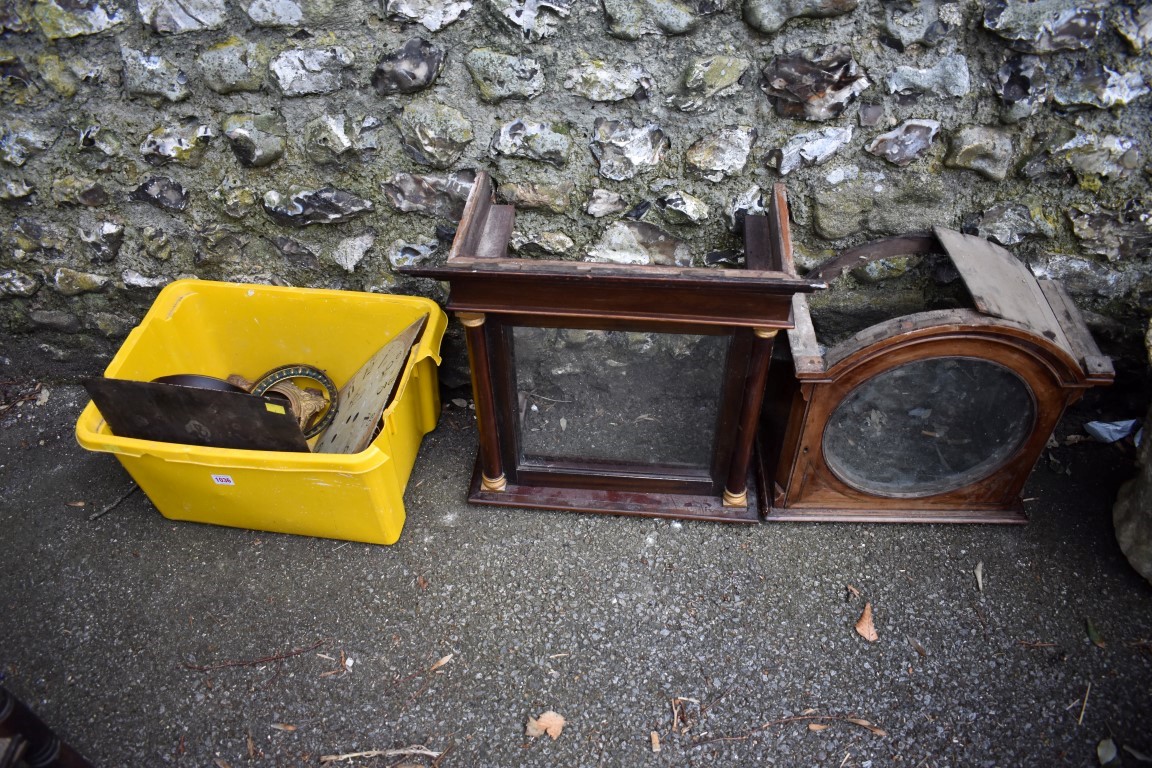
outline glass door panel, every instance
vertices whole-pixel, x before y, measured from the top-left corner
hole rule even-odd
[[[545,328],[516,326],[513,333],[517,403],[523,461],[528,464],[583,461],[624,463],[707,470],[710,466],[730,336]]]

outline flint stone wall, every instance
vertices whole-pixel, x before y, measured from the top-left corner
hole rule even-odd
[[[9,371],[96,372],[143,313],[159,287],[178,276],[442,296],[439,284],[397,277],[396,265],[443,258],[475,169],[490,170],[502,198],[519,208],[514,246],[521,256],[710,265],[740,263],[737,221],[776,180],[788,184],[798,262],[807,267],[854,243],[940,224],[991,237],[1013,249],[1037,274],[1062,277],[1097,329],[1138,338],[1152,289],[1149,86],[1152,81],[1152,4],[1002,0],[285,0],[7,0],[0,10],[0,368]],[[918,309],[956,276],[945,269],[896,261],[853,274],[817,301],[829,327],[858,324],[880,310]]]

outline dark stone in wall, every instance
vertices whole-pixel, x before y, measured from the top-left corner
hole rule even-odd
[[[168,177],[152,177],[131,192],[129,196],[133,201],[146,202],[159,208],[174,211],[182,211],[188,206],[189,194],[179,183]]]
[[[393,94],[409,94],[425,89],[433,83],[439,75],[444,62],[444,51],[422,38],[412,38],[399,50],[381,58],[373,74],[371,82],[378,93],[383,96]]]
[[[849,48],[845,46],[829,46],[791,52],[773,59],[763,71],[762,87],[780,116],[815,121],[826,121],[837,117],[871,84],[854,59]]]
[[[444,176],[436,176],[398,173],[382,186],[383,192],[393,207],[402,212],[420,212],[443,218],[458,220],[463,214],[465,204],[475,178],[474,171],[467,169]]]
[[[267,192],[263,199],[263,209],[273,221],[289,226],[301,227],[317,224],[336,224],[352,220],[371,211],[373,206],[371,201],[358,197],[346,191],[330,187],[315,190],[293,187],[285,195],[275,190]]]
[[[286,150],[286,138],[287,130],[282,116],[274,113],[257,114],[241,113],[227,116],[222,122],[222,130],[229,141],[230,146],[240,164],[246,167],[257,168],[268,166],[283,156]]]

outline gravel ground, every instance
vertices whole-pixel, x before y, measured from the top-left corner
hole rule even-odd
[[[469,507],[463,499],[476,444],[468,413],[449,405],[438,429],[427,437],[406,494],[408,521],[399,544],[383,547],[168,521],[138,492],[97,520],[88,519],[131,487],[115,459],[77,448],[72,432],[84,396],[78,387],[64,386],[0,415],[0,674],[5,684],[98,766],[303,766],[320,764],[320,756],[421,746],[442,756],[359,757],[336,765],[486,766],[1083,766],[1096,764],[1095,744],[1106,738],[1152,754],[1152,587],[1128,567],[1112,536],[1109,505],[1131,462],[1115,447],[1086,443],[1055,449],[1059,464],[1042,461],[1026,492],[1031,523],[1025,527],[789,524],[731,526]],[[525,721],[552,709],[567,720],[559,739],[526,737]],[[880,640],[869,644],[852,629],[869,601]],[[1101,648],[1089,641],[1088,619],[1104,641]]]

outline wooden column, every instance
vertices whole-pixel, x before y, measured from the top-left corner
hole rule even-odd
[[[745,381],[745,395],[735,436],[733,452],[723,496],[724,507],[744,507],[748,505],[747,479],[754,441],[763,402],[765,387],[777,329],[754,328],[755,339]]]
[[[482,482],[484,491],[500,492],[505,490],[507,482],[502,463],[488,346],[485,327],[486,314],[474,312],[457,312],[456,316],[465,327],[475,406],[477,416]]]
[[[87,760],[59,738],[46,724],[25,705],[4,688],[0,686],[0,736],[18,742],[17,748],[24,747],[20,765],[26,765],[30,768],[94,768]],[[0,763],[8,765],[5,754],[0,753]]]

